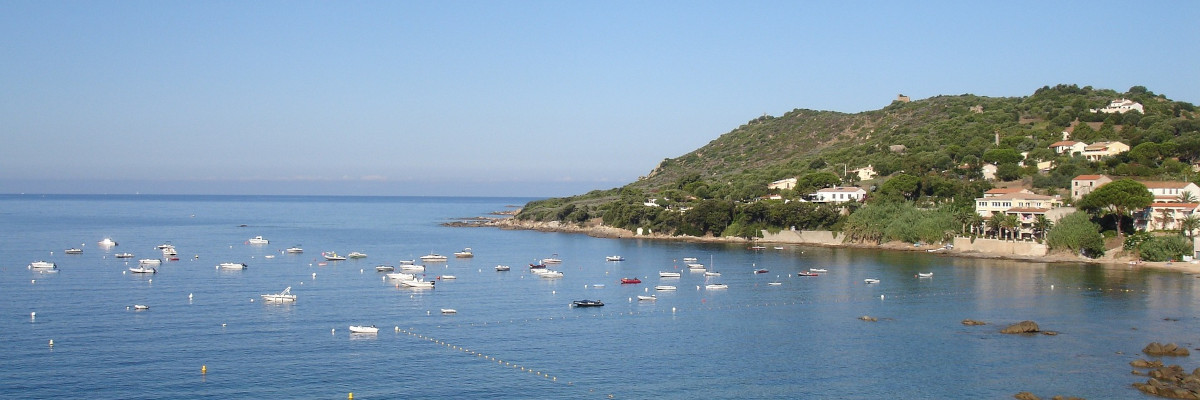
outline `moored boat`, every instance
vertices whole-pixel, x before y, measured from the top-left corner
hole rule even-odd
[[[427,281],[423,279],[413,279],[409,280],[404,280],[400,282],[402,285],[413,288],[434,288],[436,282],[432,281]]]
[[[442,312],[440,313],[445,314],[456,314],[457,312],[457,310],[448,308],[444,308],[439,310]]]
[[[728,289],[728,285],[726,284],[709,284],[705,286],[706,291],[707,290],[713,290]]]
[[[134,256],[133,254],[125,252],[126,253],[118,253],[114,255],[114,257],[119,258],[133,258]]]
[[[116,246],[119,244],[110,238],[105,238],[97,243],[99,244],[98,245],[102,247],[111,247]]]
[[[641,280],[637,278],[622,278],[620,281],[621,284],[640,284]]]
[[[529,266],[530,269],[543,269],[547,267],[544,263],[536,264],[531,263]]]
[[[140,304],[135,304],[134,306],[133,304],[133,309],[137,311],[148,310],[149,308],[149,306]]]
[[[767,273],[770,271],[766,269],[758,269],[754,271],[754,274],[760,274]]]
[[[303,248],[298,245],[289,248],[284,251],[287,253],[292,253],[294,254],[299,253],[303,253]]]
[[[797,274],[798,276],[807,277],[815,277],[820,275],[816,273],[811,271],[802,271]]]
[[[399,272],[395,272],[386,274],[387,278],[401,281],[412,280],[416,279],[415,275],[407,273]]]
[[[83,250],[78,248],[69,248],[64,251],[65,254],[82,254]]]
[[[425,255],[420,257],[420,260],[424,262],[444,262],[448,260],[446,256],[434,253],[429,253],[431,254]]]
[[[866,278],[865,280],[864,278],[864,283],[869,284],[873,284],[878,283],[881,281],[879,279],[871,278]]]
[[[543,278],[561,278],[565,275],[562,272],[554,270],[544,269],[534,270],[530,272]]]
[[[672,291],[677,290],[677,287],[672,285],[657,285],[659,286],[655,286],[655,290],[662,291]]]
[[[511,268],[509,266],[505,265],[497,265],[495,268],[496,271],[509,271]]]
[[[242,270],[247,268],[246,264],[242,263],[224,262],[226,263],[221,263],[217,265],[217,269],[234,270]]]
[[[698,261],[698,258],[694,257],[684,257],[683,260],[686,263],[693,263]]]
[[[262,236],[255,236],[255,237],[248,239],[247,243],[249,244],[256,245],[264,245],[269,244],[269,240],[266,239]]]
[[[425,271],[425,265],[407,264],[402,264],[399,268],[403,271],[407,271],[420,272]]]
[[[810,268],[809,271],[812,272],[821,273],[825,273],[829,271],[827,269],[819,268]]]
[[[46,261],[35,261],[29,264],[28,269],[56,269],[57,267],[55,263]]]
[[[136,267],[129,267],[129,271],[133,273],[144,274],[153,274],[157,273],[157,269],[153,267],[145,266],[140,266]]]
[[[622,261],[626,260],[622,256],[618,255],[613,255],[615,256],[606,256],[606,261],[615,262]]]
[[[386,265],[379,265],[375,267],[375,268],[377,272],[388,272],[393,271],[395,270],[394,266]]]
[[[328,261],[341,261],[346,260],[346,257],[339,255],[336,252],[330,251],[326,252],[323,252],[322,255],[323,258]]]
[[[288,302],[296,302],[297,296],[290,293],[290,286],[283,291],[279,293],[273,294],[265,294],[259,295],[263,300],[269,302],[281,303]]]
[[[461,251],[453,253],[456,258],[471,258],[474,256],[472,251],[471,248],[465,248]]]
[[[919,273],[916,275],[920,278],[929,278],[933,277],[933,273],[931,272],[927,272],[929,273]]]
[[[597,307],[604,306],[603,302],[599,300],[575,300],[570,304],[574,307]]]
[[[363,253],[355,251],[356,252],[352,252],[347,255],[348,258],[356,259],[365,258],[367,257],[367,255]]]
[[[658,275],[662,278],[677,278],[681,277],[681,273],[677,272],[660,271]]]
[[[541,262],[543,264],[558,264],[562,263],[562,260],[558,258],[558,254],[556,253],[551,256],[552,257],[542,259]]]
[[[349,328],[350,332],[356,334],[378,334],[378,328],[374,325],[368,326],[354,325],[350,325]]]
[[[156,266],[161,265],[162,260],[160,259],[140,259],[139,261],[139,265],[152,266]]]
[[[657,300],[656,296],[652,295],[638,295],[637,298],[641,301],[653,301]]]

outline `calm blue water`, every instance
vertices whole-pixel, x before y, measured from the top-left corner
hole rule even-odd
[[[194,196],[54,196],[0,195],[0,398],[346,398],[351,391],[356,399],[411,398],[867,398],[1008,398],[1020,391],[1099,398],[1137,398],[1128,364],[1150,340],[1196,346],[1200,295],[1194,275],[1093,266],[947,258],[925,254],[799,247],[753,252],[741,246],[603,239],[577,235],[438,226],[449,218],[482,215],[530,200],[502,198],[437,198]],[[477,257],[428,265],[427,278],[455,274],[432,290],[398,289],[372,267],[435,252],[446,255],[469,246]],[[165,262],[154,276],[134,276],[114,253],[133,252],[136,259],[161,257],[154,245],[174,243],[182,260]],[[684,270],[682,279],[659,279],[656,272],[677,268],[688,255],[715,266],[728,290],[704,291],[705,277]],[[558,253],[564,278],[544,279],[528,274],[527,263]],[[1061,335],[1024,337],[997,334],[1004,325],[1028,319]],[[364,252],[369,258],[317,265],[321,251]],[[258,301],[259,294],[278,292],[291,285],[297,304],[273,305]],[[680,288],[648,303],[635,297],[665,281]],[[39,274],[25,266],[41,258],[59,264],[58,274]],[[567,304],[576,299],[601,299],[605,308],[570,309]],[[347,325],[379,325],[375,336],[349,335]],[[218,271],[214,265],[229,261],[249,264],[245,271]],[[811,267],[828,268],[829,274],[809,279],[794,275]],[[964,317],[988,321],[988,326],[962,327]],[[262,234],[270,245],[247,245],[246,239]],[[96,245],[106,236],[121,244],[108,250]],[[642,285],[619,285],[620,277],[641,277]],[[1166,360],[1189,369],[1199,366],[1186,358]],[[304,254],[281,254],[291,245],[303,245]],[[61,250],[82,245],[83,255],[64,255]],[[606,263],[603,257],[617,253],[628,261]],[[934,271],[933,279],[916,279],[914,273]],[[130,311],[132,304],[149,304],[150,311]],[[857,320],[863,314],[880,318],[875,324]],[[495,272],[496,264],[512,265],[511,272]],[[457,308],[457,315],[440,315],[440,308]],[[868,276],[883,280],[878,285],[863,285]]]

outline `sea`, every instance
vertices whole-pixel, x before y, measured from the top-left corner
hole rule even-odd
[[[598,238],[577,234],[442,226],[445,222],[515,209],[529,198],[288,196],[98,195],[0,195],[0,398],[159,399],[163,398],[416,399],[609,399],[891,399],[1010,398],[1018,392],[1102,399],[1143,398],[1130,384],[1148,379],[1131,373],[1130,361],[1147,357],[1140,352],[1150,341],[1200,347],[1200,278],[1180,272],[1078,263],[1045,263],[951,257],[944,254],[766,244],[758,251],[741,244]],[[433,289],[406,289],[374,269],[434,253],[450,257],[445,263],[427,263],[421,276],[437,283]],[[179,260],[164,260],[154,274],[131,274],[139,259],[163,259],[159,244],[175,245]],[[1057,336],[999,334],[1004,326],[1030,319]],[[554,257],[561,279],[530,274],[529,264]],[[265,303],[260,296],[289,288],[298,300],[291,304]],[[366,258],[325,262],[324,251],[366,253]],[[721,275],[710,277],[686,268],[685,256]],[[56,272],[40,272],[27,267],[39,259],[57,264]],[[1163,359],[1190,371],[1200,365],[1190,357]],[[350,334],[350,325],[377,326],[377,334]],[[602,300],[604,307],[572,308],[573,300]],[[245,270],[218,270],[222,262],[246,263]],[[796,275],[808,269],[827,269],[814,278]],[[659,271],[681,272],[680,278],[659,278]],[[107,237],[119,244],[105,249],[97,243]],[[257,235],[270,240],[266,245],[248,244]],[[965,326],[963,319],[981,320],[988,325]],[[305,249],[300,255],[283,252],[293,245]],[[474,258],[452,256],[469,247]],[[622,278],[639,278],[642,283],[622,284]],[[67,248],[82,248],[82,254],[63,254]]]

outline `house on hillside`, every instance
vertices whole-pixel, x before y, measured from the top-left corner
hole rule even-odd
[[[984,164],[981,168],[981,174],[985,180],[992,181],[996,179],[996,172],[998,171],[998,167],[994,164],[987,163],[989,164]]]
[[[1067,140],[1056,142],[1050,145],[1050,148],[1054,150],[1058,154],[1068,154],[1066,155],[1082,154],[1087,146],[1087,143]]]
[[[1113,179],[1104,175],[1080,175],[1072,179],[1071,190],[1071,197],[1077,200],[1090,193],[1097,188],[1113,181]]]
[[[1012,209],[1039,209],[1047,211],[1062,205],[1062,200],[1057,196],[1050,196],[1028,193],[1016,192],[978,198],[976,200],[976,211],[978,215],[985,217],[991,217],[993,212],[1000,213],[1005,213]]]
[[[1134,214],[1134,225],[1136,229],[1145,231],[1168,230],[1177,230],[1181,229],[1179,222],[1184,219],[1195,214],[1200,207],[1200,203],[1181,203],[1175,202],[1171,203],[1161,202],[1156,202],[1139,212]]]
[[[872,165],[868,165],[867,167],[860,168],[848,171],[850,172],[848,173],[857,174],[859,180],[862,181],[873,179],[877,174]]]
[[[779,180],[773,182],[768,185],[768,189],[788,190],[792,189],[796,186],[797,182],[797,178],[789,178],[785,179]]]
[[[1122,98],[1120,99],[1111,101],[1109,105],[1100,109],[1090,109],[1091,114],[1099,112],[1104,113],[1118,113],[1123,114],[1130,111],[1136,111],[1144,114],[1144,108],[1142,104],[1131,100]]]
[[[1090,161],[1097,161],[1101,159],[1123,153],[1130,150],[1129,146],[1120,142],[1099,142],[1086,146],[1082,153],[1084,157]]]
[[[1200,200],[1200,187],[1191,182],[1175,181],[1141,181],[1154,196],[1154,201],[1164,203],[1180,203],[1180,197],[1184,192],[1189,193],[1194,201]]]
[[[860,202],[866,197],[866,191],[858,187],[832,187],[819,190],[810,196],[812,202],[817,203],[840,203],[852,201]]]

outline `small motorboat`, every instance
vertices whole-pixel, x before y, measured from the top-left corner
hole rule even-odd
[[[698,263],[689,263],[685,265],[690,269],[695,270],[704,270],[705,268],[706,267],[702,264]]]
[[[815,277],[820,275],[816,273],[811,271],[802,271],[797,274],[798,276],[807,277]]]
[[[445,314],[456,314],[457,312],[457,310],[448,308],[444,308],[439,310],[442,312],[440,313]]]
[[[348,327],[352,334],[378,334],[378,328],[374,325],[368,326],[352,325]]]
[[[779,286],[783,284],[780,282],[769,282],[768,285],[771,286]]]
[[[400,273],[395,272],[386,274],[387,278],[397,280],[403,281],[412,280],[416,279],[415,275],[407,273],[399,272]]]
[[[655,290],[662,291],[672,291],[677,290],[677,286],[667,285],[657,285],[659,286],[655,286]]]
[[[680,278],[682,275],[678,272],[659,271],[659,276],[662,278]]]
[[[55,263],[46,261],[34,261],[28,265],[27,269],[56,269],[57,267]]]
[[[692,257],[684,257],[683,260],[686,263],[693,263],[698,261],[698,258]]]
[[[543,269],[541,270],[534,270],[530,272],[543,278],[561,278],[565,275],[562,272],[554,270]]]
[[[821,273],[825,273],[829,271],[827,269],[819,268],[810,268],[809,271],[812,272]]]
[[[509,271],[511,268],[509,266],[505,265],[497,265],[495,268],[496,271]]]
[[[133,258],[134,256],[133,254],[125,252],[126,253],[118,253],[114,255],[114,257],[119,258]]]
[[[116,246],[119,244],[110,238],[105,238],[97,243],[99,244],[98,245],[102,247],[111,247]]]
[[[766,269],[758,269],[754,271],[754,274],[762,274],[767,273],[770,271]]]
[[[65,254],[82,254],[83,250],[78,248],[69,248],[64,251]]]
[[[269,240],[266,239],[261,236],[256,236],[252,238],[250,238],[247,242],[248,244],[257,245],[264,245],[269,244]]]
[[[927,272],[929,273],[919,273],[916,275],[920,278],[929,278],[933,277],[933,273],[931,272]]]
[[[570,303],[574,307],[597,307],[604,306],[603,302],[599,300],[577,300]]]
[[[880,282],[880,280],[879,279],[871,278],[867,278],[863,280],[865,284],[875,284]]]
[[[290,286],[283,291],[279,293],[275,294],[264,294],[260,295],[263,300],[267,302],[279,303],[294,302],[296,301],[297,297],[296,295],[290,293]]]
[[[755,246],[750,246],[749,249],[754,250],[763,250],[767,248],[765,246],[757,245],[753,245]]]
[[[157,273],[157,269],[153,267],[145,266],[140,266],[136,267],[130,267],[129,270],[130,272],[138,274],[153,274]]]
[[[427,281],[423,279],[412,279],[410,280],[406,280],[399,282],[404,286],[412,288],[425,289],[431,289],[435,287],[435,281]]]
[[[367,257],[367,255],[363,253],[359,252],[355,251],[357,252],[352,252],[347,255],[348,258],[356,259],[365,258]]]
[[[135,304],[134,306],[133,304],[133,309],[137,311],[148,310],[149,308],[149,306],[140,304]]]
[[[399,266],[402,271],[422,272],[426,269],[424,265],[408,264],[403,264]]]
[[[304,250],[298,245],[296,245],[285,250],[286,253],[291,253],[295,254],[299,253],[303,253]]]
[[[532,263],[528,265],[530,269],[543,269],[547,267],[545,263],[534,264]]]
[[[562,260],[558,258],[558,254],[554,253],[551,257],[542,259],[541,262],[543,264],[558,264],[562,263]]]
[[[707,271],[703,274],[707,277],[712,277],[721,276],[721,273],[716,271]]]
[[[430,253],[430,254],[420,257],[420,260],[427,262],[445,262],[449,259],[446,256],[434,253]]]
[[[781,246],[775,246],[774,249],[777,250],[782,250],[785,248]]]
[[[472,251],[471,248],[465,248],[461,251],[453,253],[456,258],[471,258],[474,256]]]
[[[439,277],[442,280],[456,280],[456,276],[454,275],[443,275]]]
[[[375,267],[375,268],[377,272],[390,272],[395,270],[395,266],[385,265],[379,265]]]
[[[174,256],[178,254],[174,246],[169,244],[166,244],[158,246],[164,256]]]
[[[335,252],[329,251],[331,252],[323,252],[322,255],[323,258],[328,261],[341,261],[346,260],[346,257],[339,255]]]
[[[161,265],[162,260],[160,259],[140,259],[139,261],[139,265],[152,266],[156,266]]]
[[[243,270],[247,268],[247,265],[243,263],[239,263],[225,262],[226,263],[221,263],[217,265],[217,269],[230,270]]]
[[[637,297],[639,301],[654,301],[658,298],[654,295],[638,295]]]
[[[622,278],[620,281],[621,284],[640,284],[641,280],[637,278]]]
[[[624,261],[625,259],[621,256],[617,255],[613,255],[615,256],[606,256],[606,261],[613,262]]]
[[[709,284],[705,286],[706,291],[707,290],[715,290],[728,289],[728,285],[726,284]]]

